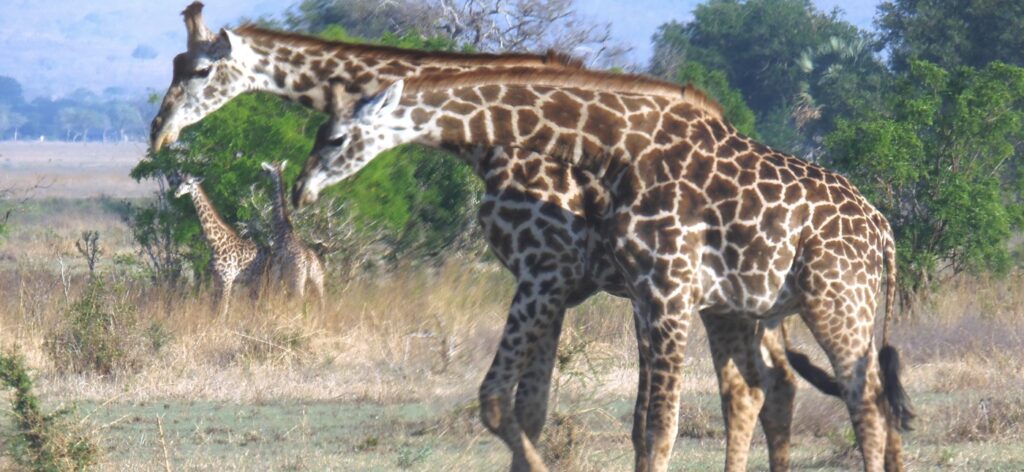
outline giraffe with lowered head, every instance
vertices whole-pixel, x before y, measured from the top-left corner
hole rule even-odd
[[[311,285],[317,299],[323,303],[325,266],[318,254],[309,247],[297,234],[290,220],[282,175],[287,160],[273,163],[263,162],[260,166],[271,179],[273,186],[272,204],[273,210],[273,231],[271,253],[272,260],[269,281],[273,288],[283,287],[289,295],[297,295],[300,299],[305,297],[307,283]]]
[[[461,71],[525,66],[566,70],[580,67],[578,62],[562,55],[436,53],[330,41],[247,26],[213,33],[202,21],[202,4],[196,1],[183,12],[188,35],[188,50],[174,58],[174,75],[158,114],[152,123],[152,144],[154,151],[176,140],[181,129],[215,111],[236,96],[249,91],[265,91],[322,111],[349,109],[356,102],[378,92],[394,80],[426,73],[455,73]],[[550,377],[564,311],[600,290],[626,297],[626,287],[607,254],[600,251],[602,235],[592,223],[600,209],[609,203],[606,193],[593,176],[549,156],[512,149],[494,149],[489,153],[470,153],[462,156],[486,183],[479,218],[493,252],[519,280],[541,273],[559,273],[556,298],[543,293],[544,302],[533,303],[533,296],[517,296],[516,303],[542,312],[540,316],[554,321],[534,345],[534,361],[527,366],[516,389],[515,414],[524,434],[513,438],[513,469],[530,455],[544,425]],[[746,398],[753,390],[764,395],[766,406],[762,415],[773,470],[784,470],[788,465],[788,425],[795,388],[782,348],[769,329],[763,341],[773,369],[757,386],[748,385],[735,365],[752,365],[752,356],[761,356],[761,349],[731,350],[735,362],[723,362],[718,369],[723,385],[723,397]],[[714,345],[737,335],[730,330],[750,328],[719,323],[707,324],[709,338]],[[731,433],[744,428],[730,428],[729,457],[749,446],[749,440]],[[518,235],[523,227],[531,227],[542,245],[519,245]],[[641,392],[648,367],[641,355]],[[635,422],[634,444],[644,429],[642,422]],[[728,415],[727,423],[738,422],[739,415]],[[520,284],[523,292],[529,282]]]
[[[233,289],[236,282],[250,287],[250,297],[254,300],[259,296],[265,281],[269,260],[269,249],[249,240],[242,238],[222,218],[201,186],[202,179],[190,175],[177,188],[175,195],[178,199],[186,194],[190,195],[195,207],[205,239],[210,246],[212,254],[211,267],[213,272],[216,290],[215,304],[218,308],[218,313],[223,317],[228,313]]]
[[[395,83],[351,112],[343,109],[322,127],[309,164],[294,188],[297,202],[314,201],[321,189],[354,173],[381,152],[407,142],[464,151],[501,147],[549,155],[597,177],[611,200],[596,223],[605,234],[604,245],[623,277],[635,310],[642,357],[650,367],[633,424],[642,424],[636,469],[666,471],[677,432],[684,348],[692,315],[698,312],[706,322],[746,325],[731,332],[742,335],[711,348],[717,363],[732,362],[730,348],[739,343],[758,350],[767,327],[777,326],[786,315],[799,314],[833,364],[835,393],[846,402],[867,472],[902,469],[900,432],[913,416],[900,380],[898,357],[883,328],[882,348],[876,353],[873,336],[875,309],[886,265],[886,329],[895,294],[895,247],[888,223],[843,176],[775,151],[738,134],[723,118],[721,109],[693,87],[682,88],[640,77],[582,71],[560,72],[522,69],[425,76]],[[532,339],[556,322],[525,310],[517,313],[514,303],[503,338],[479,393],[484,424],[508,443],[519,431],[506,425],[514,420],[509,409],[515,384],[531,361]],[[737,403],[723,395],[723,412],[748,418],[731,426],[750,431],[764,395],[757,390]],[[764,377],[770,368],[761,356],[752,356],[753,365],[736,366],[745,373]],[[532,280],[533,291],[558,286],[558,274]],[[537,236],[533,230],[520,232],[518,244],[535,245]],[[530,218],[526,215],[508,215],[509,220]]]

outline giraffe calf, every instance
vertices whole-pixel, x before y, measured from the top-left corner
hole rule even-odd
[[[282,173],[286,165],[286,161],[271,163],[264,162],[261,166],[273,183],[273,230],[271,256],[273,261],[270,273],[270,283],[272,287],[283,287],[289,296],[305,297],[307,284],[311,285],[318,302],[323,303],[325,269],[323,262],[317,253],[306,244],[295,231],[289,216]]]
[[[239,236],[223,219],[214,207],[209,197],[201,186],[202,179],[190,175],[176,188],[175,197],[179,198],[187,194],[191,196],[202,228],[203,234],[212,251],[211,266],[217,291],[215,302],[221,317],[226,316],[229,309],[233,287],[236,282],[248,285],[250,289],[250,297],[254,300],[259,297],[261,288],[265,281],[269,260],[269,249]]]

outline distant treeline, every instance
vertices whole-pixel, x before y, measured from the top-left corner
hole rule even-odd
[[[76,142],[81,141],[137,141],[146,139],[148,132],[148,123],[156,112],[156,106],[144,96],[132,96],[117,87],[108,87],[100,95],[85,89],[79,89],[67,96],[55,99],[38,97],[28,102],[24,96],[21,84],[11,77],[0,76],[0,140],[56,140]]]

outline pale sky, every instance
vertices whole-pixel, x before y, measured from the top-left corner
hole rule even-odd
[[[0,19],[0,75],[12,76],[22,83],[27,96],[61,96],[82,86],[97,93],[110,86],[122,87],[135,94],[150,89],[162,92],[170,81],[172,57],[185,48],[185,31],[179,13],[191,0],[4,0],[5,5]],[[658,26],[672,19],[683,21],[690,19],[696,0],[576,0],[580,13],[602,22],[611,22],[615,38],[634,48],[633,61],[645,65],[651,52],[650,39]],[[207,0],[204,14],[207,24],[215,30],[240,18],[279,15],[292,1],[250,0]],[[841,4],[847,20],[863,28],[870,28],[877,0],[814,0],[815,5],[826,11]]]

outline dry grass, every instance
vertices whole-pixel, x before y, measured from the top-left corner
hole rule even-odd
[[[149,196],[156,187],[149,182],[137,183],[128,176],[129,172],[146,154],[146,145],[141,143],[35,143],[0,141],[0,171],[4,175],[0,185],[25,189],[42,185],[28,195],[33,198],[69,198],[73,199],[106,196],[117,198],[137,198]]]
[[[329,287],[325,308],[272,298],[253,305],[240,295],[226,320],[216,317],[207,292],[153,287],[112,262],[114,255],[131,256],[132,249],[110,207],[94,199],[92,217],[54,210],[23,220],[0,249],[7,257],[0,271],[0,347],[19,346],[34,370],[40,395],[50,403],[86,402],[115,438],[104,469],[164,468],[165,450],[176,467],[253,469],[272,461],[276,468],[298,470],[346,467],[391,470],[397,467],[426,470],[450,467],[494,469],[504,467],[504,448],[479,427],[475,405],[476,389],[491,360],[512,294],[512,279],[500,268],[454,259],[439,268],[411,268]],[[1024,405],[1019,399],[1024,386],[1023,274],[1003,279],[961,278],[944,287],[917,316],[897,323],[892,338],[903,354],[906,384],[919,409],[918,431],[907,436],[908,461],[917,468],[1013,468],[1021,454],[992,452],[1021,446]],[[569,312],[560,349],[544,452],[560,471],[619,470],[631,464],[628,439],[636,381],[635,348],[628,302],[600,295]],[[119,376],[66,372],[45,352],[44,341],[86,285],[85,264],[70,246],[81,229],[100,229],[107,252],[102,256],[101,273],[120,287],[116,295],[132,306],[140,323],[162,327],[166,344],[131,373]],[[688,342],[679,454],[717,469],[724,446],[716,381],[699,322]],[[794,427],[796,460],[807,467],[841,470],[857,466],[844,407],[801,384]],[[258,422],[227,428],[213,420],[188,430],[172,416],[158,422],[157,415],[185,412],[195,404],[232,405],[240,411],[274,411],[282,405],[320,405],[327,402],[342,409],[379,408],[381,418],[358,420],[360,413],[352,413],[312,426],[300,419],[278,431]],[[285,448],[277,456],[222,454],[206,447],[248,448],[255,444],[268,449],[273,444],[304,444],[301,455]],[[823,363],[823,356],[798,322],[792,324],[797,347]],[[430,412],[398,418],[387,412],[415,405]],[[145,444],[134,440],[141,430],[149,432]],[[333,440],[345,443],[340,458]],[[763,439],[753,448],[763,455]],[[390,457],[380,464],[368,458]],[[348,424],[355,430],[334,431]],[[167,409],[146,410],[164,403]]]

